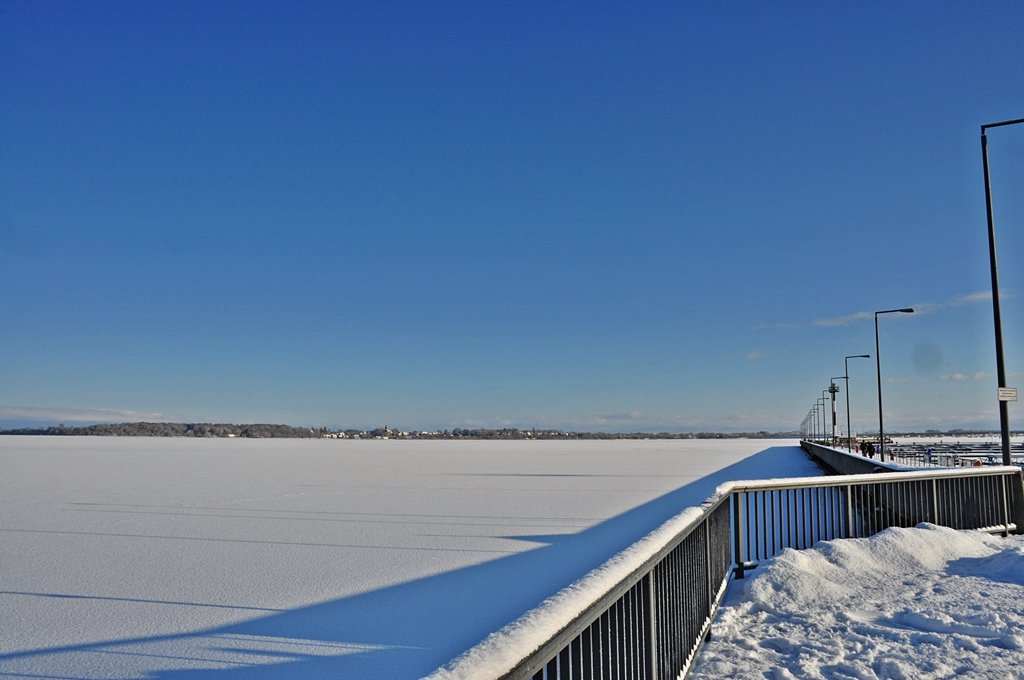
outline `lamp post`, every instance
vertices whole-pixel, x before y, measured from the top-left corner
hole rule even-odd
[[[816,402],[812,407],[810,413],[812,419],[811,422],[811,440],[813,441],[817,438],[818,416],[818,405]]]
[[[913,308],[902,308],[879,311],[874,312],[876,351],[876,364],[878,399],[879,423],[879,460],[884,462],[884,438],[883,417],[881,383],[878,321],[879,314],[898,313],[914,313]]]
[[[844,374],[843,378],[846,382],[846,401],[847,423],[848,445],[848,450],[852,451],[852,430],[850,417],[848,377],[848,358],[870,358],[870,354],[864,354],[862,355],[851,355],[844,357]]]
[[[828,390],[831,396],[832,428],[832,443],[833,447],[837,447],[836,428],[836,393],[840,390],[834,381],[843,378],[843,376],[839,376],[830,378],[830,384]]]
[[[828,389],[822,390],[822,396],[821,400],[822,404],[822,440],[825,440],[828,432],[827,423],[826,412],[825,410],[828,404],[829,399],[826,395],[828,394]]]
[[[1004,398],[1003,390],[1007,387],[1003,349],[997,265],[995,233],[989,167],[986,129],[1024,123],[1024,118],[981,125],[981,141],[983,161],[988,233],[990,268],[993,308],[993,315],[995,338],[1000,422],[1003,464],[1011,465],[1010,444],[1010,433],[1008,413],[1008,395]]]

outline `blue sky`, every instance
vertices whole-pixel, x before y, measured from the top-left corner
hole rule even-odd
[[[0,2],[0,421],[71,421],[164,419],[420,428],[510,425],[615,430],[794,430],[848,354],[874,353],[873,311],[913,305],[926,313],[881,319],[886,428],[998,427],[979,125],[1024,116],[1024,7],[1016,3],[802,3],[518,3],[34,2]],[[1009,384],[1024,384],[1024,129],[1023,125],[989,132]],[[876,428],[875,361],[850,360],[854,430]],[[1021,427],[1019,406],[1012,404],[1010,426]]]

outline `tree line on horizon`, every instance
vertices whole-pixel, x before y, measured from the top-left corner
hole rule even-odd
[[[23,427],[0,431],[0,435],[99,436],[238,438],[299,438],[412,439],[442,440],[447,439],[507,440],[628,439],[720,439],[743,438],[791,438],[799,436],[797,432],[784,432],[770,433],[766,431],[736,433],[704,432],[674,433],[670,432],[593,432],[552,429],[484,428],[458,428],[429,431],[402,431],[386,427],[365,430],[357,429],[307,428],[278,424],[179,423],[159,422],[133,422],[129,423],[109,423],[80,426]]]
[[[353,428],[343,429],[320,427],[314,428],[275,424],[183,423],[157,422],[133,422],[129,423],[108,423],[83,426],[70,426],[28,427],[0,430],[0,435],[102,436],[221,438],[343,438],[347,439],[502,440],[574,440],[629,439],[793,439],[801,437],[799,432],[770,432],[766,431],[725,433],[721,432],[605,432],[571,431],[549,428],[457,428],[429,431],[401,431],[386,426],[367,430]],[[984,432],[959,429],[944,431],[929,429],[924,431],[893,433],[897,436],[948,436],[982,434]]]

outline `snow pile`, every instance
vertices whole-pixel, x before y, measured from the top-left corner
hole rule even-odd
[[[786,550],[749,578],[733,583],[712,628],[712,636],[697,660],[691,678],[752,677],[789,678],[875,678],[1020,677],[1024,653],[1024,536],[1004,538],[924,524],[912,529],[892,528],[870,538],[829,541],[805,551]]]

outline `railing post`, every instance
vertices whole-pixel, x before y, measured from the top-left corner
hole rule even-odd
[[[734,554],[736,566],[734,571],[736,579],[743,579],[745,574],[744,563],[745,562],[742,550],[742,540],[744,527],[740,511],[740,494],[737,490],[732,492],[733,508]]]
[[[932,478],[932,495],[933,499],[932,510],[932,523],[937,525],[939,524],[938,499],[938,489],[937,478]]]

